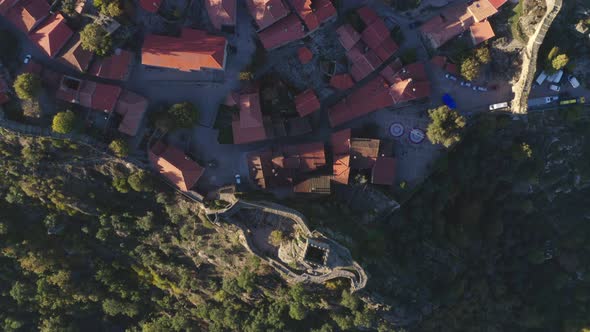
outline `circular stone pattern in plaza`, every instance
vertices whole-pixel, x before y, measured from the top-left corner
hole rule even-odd
[[[401,137],[404,133],[404,128],[402,124],[398,123],[393,123],[390,127],[389,132],[390,130],[390,134],[394,137]]]
[[[423,142],[425,138],[425,134],[423,130],[416,128],[415,128],[410,131],[409,136],[410,141],[415,144],[418,144]]]

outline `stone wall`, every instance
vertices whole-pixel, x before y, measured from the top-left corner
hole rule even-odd
[[[562,5],[562,0],[546,0],[547,8],[547,12],[539,24],[535,32],[531,37],[523,53],[523,57],[522,68],[519,79],[513,86],[514,98],[511,105],[512,113],[525,114],[528,108],[528,97],[535,78],[536,67],[539,49],[542,44],[548,30],[557,15],[561,9]]]

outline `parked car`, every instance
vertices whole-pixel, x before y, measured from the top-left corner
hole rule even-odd
[[[457,77],[456,77],[452,75],[447,73],[446,75],[445,73],[445,78],[446,78],[453,81],[457,81]]]
[[[236,184],[239,184],[237,185],[241,184],[241,176],[238,174],[235,175],[235,180]]]
[[[578,88],[580,85],[579,81],[573,75],[569,75],[568,77],[568,81],[569,81],[573,88]]]
[[[472,86],[471,82],[465,81],[461,81],[461,86],[470,87]]]
[[[548,77],[544,70],[542,71],[538,77],[537,76],[536,83],[539,85],[543,84],[543,83],[547,78]]]
[[[480,91],[485,92],[489,90],[485,87],[477,87],[477,90]]]
[[[30,54],[26,55],[23,62],[25,63],[23,64],[28,64],[30,62],[31,58],[32,58]]]
[[[553,84],[552,83],[549,87],[549,89],[554,91],[559,92],[560,90],[560,86]]]

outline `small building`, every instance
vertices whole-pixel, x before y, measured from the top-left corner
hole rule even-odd
[[[70,46],[65,53],[61,56],[59,60],[64,63],[72,67],[81,72],[85,72],[88,68],[93,56],[93,53],[89,51],[83,49],[81,45],[80,35],[77,32],[74,37],[70,40],[69,44]]]
[[[258,35],[265,49],[270,50],[279,47],[296,40],[303,38],[305,35],[304,27],[299,18],[294,14],[290,14],[290,15],[282,19],[258,33]]]
[[[234,144],[243,144],[266,140],[268,136],[266,131],[260,106],[260,95],[257,89],[253,92],[239,95],[239,114],[232,120],[232,127],[234,142]]]
[[[116,105],[115,112],[121,116],[123,116],[118,128],[120,132],[130,136],[136,136],[138,132],[141,123],[147,110],[148,104],[147,99],[130,91],[124,90],[121,94],[119,99]]]
[[[377,76],[362,86],[355,90],[346,97],[328,109],[330,123],[333,127],[338,126],[361,116],[365,115],[382,108],[390,106],[393,104],[391,96],[389,94],[389,87],[387,83],[381,76]]]
[[[328,21],[334,18],[337,13],[335,8],[330,0],[289,0],[290,3],[299,17],[303,20],[307,28],[310,32],[315,30]]]
[[[6,16],[9,10],[15,6],[19,1],[20,0],[0,0],[0,15]]]
[[[58,54],[73,35],[73,31],[66,25],[64,17],[60,14],[51,17],[34,33],[30,37],[31,41],[46,53],[49,57],[54,57]]]
[[[396,165],[394,157],[378,157],[372,169],[371,183],[379,185],[393,185],[395,180],[395,167]]]
[[[64,75],[62,78],[60,86],[56,94],[56,98],[60,100],[87,108],[108,113],[112,112],[115,108],[118,99],[122,91],[120,87],[112,85],[88,81],[81,80]]]
[[[303,92],[295,96],[295,103],[296,109],[300,117],[304,117],[317,111],[320,109],[320,102],[315,93],[312,89],[308,89]]]
[[[113,55],[109,56],[109,57],[97,59],[92,65],[89,71],[90,74],[99,77],[107,79],[125,81],[129,76],[131,64],[134,55],[128,51],[120,49],[116,49]]]
[[[224,70],[226,63],[226,54],[227,42],[224,37],[210,35],[205,31],[183,28],[180,37],[175,37],[156,35],[153,34],[146,36],[142,49],[142,64],[150,66],[176,69],[182,71],[197,71],[207,69]]]
[[[263,30],[267,28],[280,20],[288,15],[289,15],[290,11],[286,4],[281,0],[246,0],[246,3],[251,15],[254,19],[259,31]]]
[[[338,34],[339,41],[346,51],[350,50],[361,38],[361,35],[354,29],[352,25],[348,24],[345,24],[336,29],[336,33]]]
[[[495,34],[489,21],[484,21],[473,24],[470,28],[470,34],[473,44],[477,45],[481,43],[494,37]]]
[[[345,74],[338,74],[333,76],[330,80],[330,86],[338,90],[346,90],[354,86],[354,82],[351,75],[347,73],[343,73]]]
[[[5,0],[0,4],[0,8],[6,8],[6,15],[8,20],[20,30],[26,34],[31,32],[40,25],[43,20],[49,16],[50,5],[44,0],[31,0],[17,1]]]
[[[205,0],[204,3],[208,13],[210,19],[212,24],[216,29],[221,30],[234,30],[236,23],[236,16],[237,0]]]
[[[391,79],[392,84],[389,89],[389,93],[392,99],[393,103],[398,103],[425,98],[430,96],[431,92],[431,85],[427,76],[424,63],[420,62],[417,62],[404,67],[396,73],[394,75]]]
[[[184,154],[181,150],[173,146],[165,144],[159,141],[149,149],[149,158],[152,164],[160,174],[164,176],[169,182],[182,191],[188,191],[195,186],[204,172],[204,168]]]
[[[315,266],[327,266],[330,251],[330,247],[326,242],[320,241],[316,239],[312,239],[308,238],[306,244],[304,255],[304,261]]]

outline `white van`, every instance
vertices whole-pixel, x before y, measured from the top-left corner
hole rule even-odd
[[[547,79],[547,75],[543,70],[538,77],[537,76],[536,82],[538,85],[542,85],[542,83]]]
[[[580,85],[579,81],[572,75],[571,74],[568,78],[568,80],[572,86],[574,88],[578,88]]]
[[[554,83],[559,83],[561,80],[564,72],[562,71],[564,70],[559,70],[555,75],[554,79],[551,81]]]
[[[502,109],[510,107],[509,106],[508,102],[501,102],[503,103],[499,103],[493,104],[489,106],[489,110],[495,110]]]

